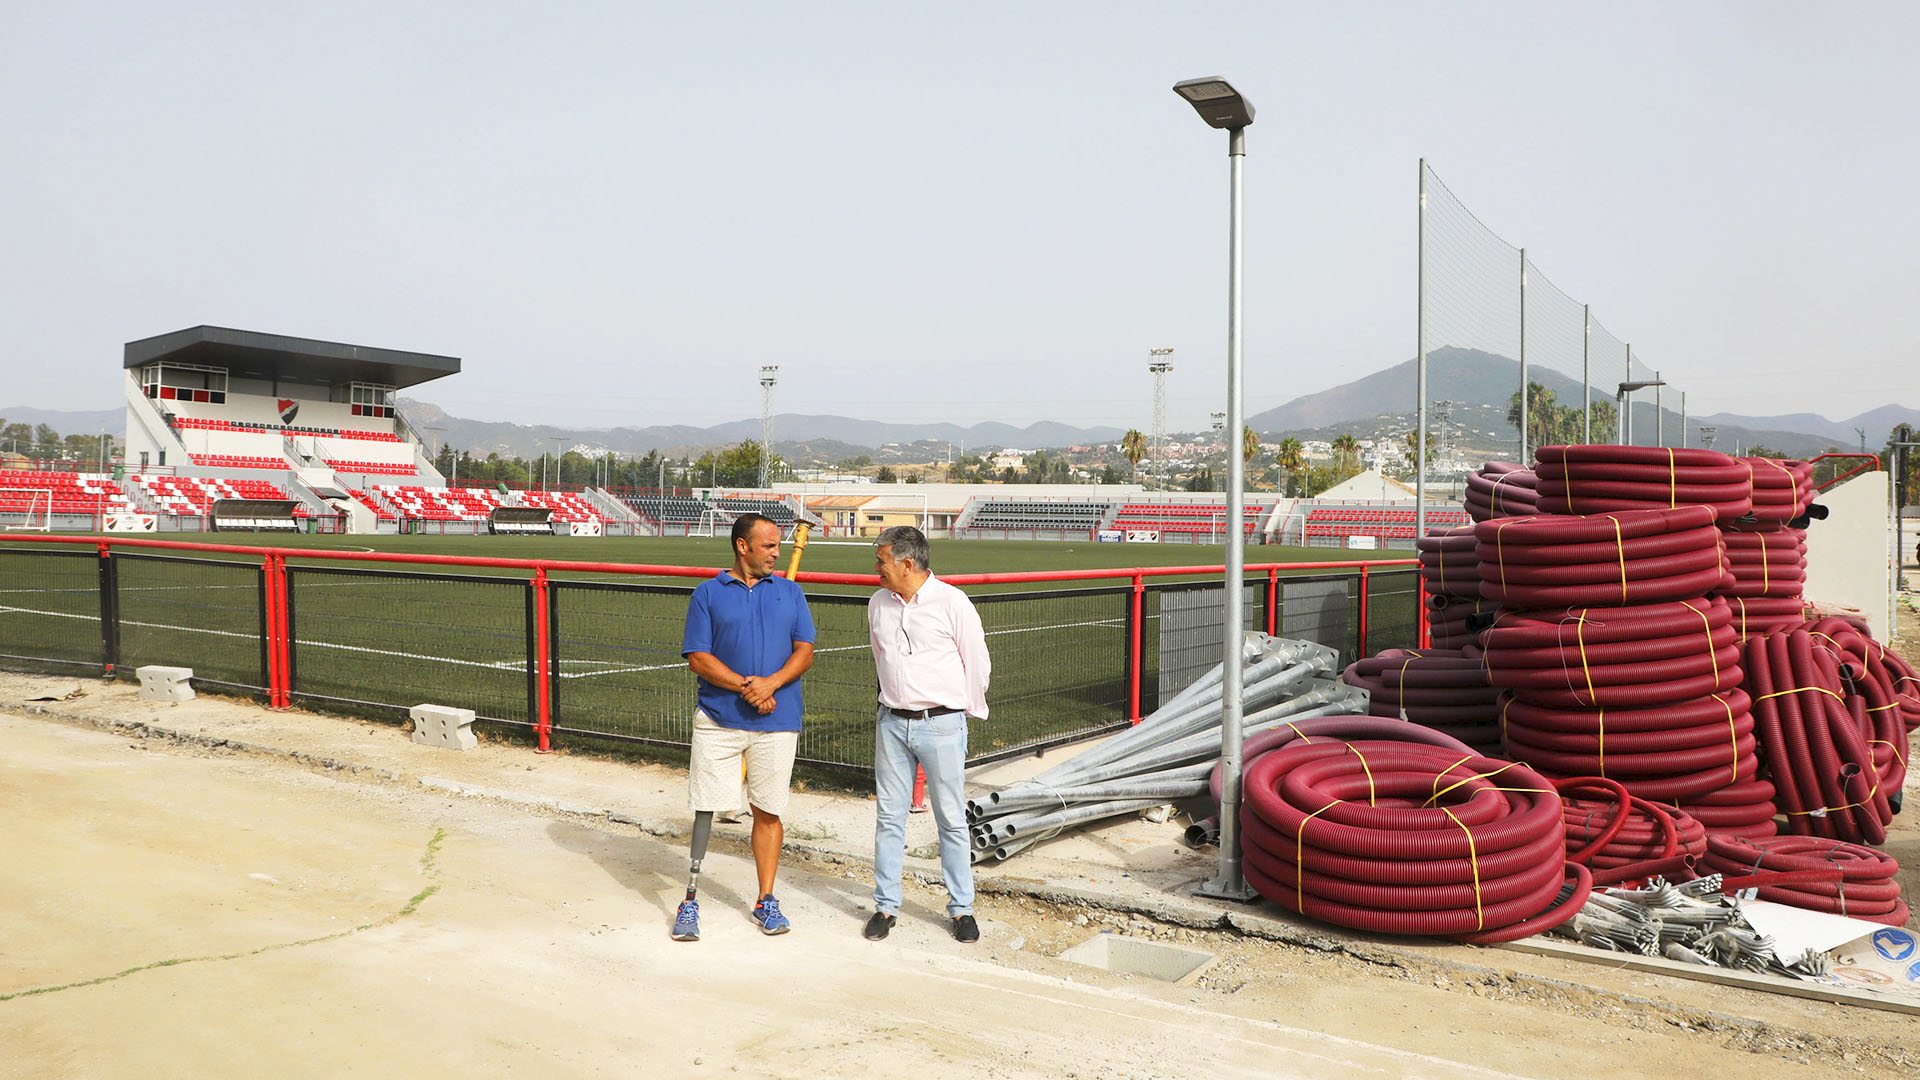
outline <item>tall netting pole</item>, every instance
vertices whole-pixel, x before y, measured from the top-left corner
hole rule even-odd
[[[1526,324],[1527,314],[1527,273],[1526,250],[1521,247],[1519,266],[1519,392],[1520,414],[1519,463],[1524,464],[1530,461],[1529,442],[1530,400]]]
[[[1592,327],[1590,305],[1583,305],[1582,362],[1583,431],[1582,442],[1588,444],[1592,443],[1591,343]]]
[[[1428,384],[1426,333],[1426,250],[1427,228],[1427,162],[1422,158],[1419,162],[1417,328],[1417,369],[1416,380],[1417,414],[1416,444],[1414,448],[1416,486],[1416,537],[1426,537],[1426,451],[1428,408]]]

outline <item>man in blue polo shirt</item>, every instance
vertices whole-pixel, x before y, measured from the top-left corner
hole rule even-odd
[[[697,880],[715,812],[737,808],[743,764],[753,819],[750,842],[759,881],[754,918],[766,935],[785,933],[791,927],[772,892],[784,835],[782,823],[802,719],[801,677],[813,663],[815,629],[800,586],[774,574],[780,550],[780,527],[767,517],[751,514],[737,518],[731,531],[734,565],[694,589],[685,618],[682,652],[698,679],[698,703],[690,744],[690,803],[694,818],[689,885],[672,929],[673,940],[699,940]]]

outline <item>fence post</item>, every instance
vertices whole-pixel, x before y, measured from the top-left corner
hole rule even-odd
[[[1266,603],[1266,625],[1265,632],[1270,636],[1277,636],[1277,624],[1279,608],[1279,597],[1277,585],[1278,573],[1278,567],[1270,567],[1268,573],[1268,579]]]
[[[1131,599],[1131,618],[1129,622],[1129,722],[1136,725],[1142,720],[1141,679],[1142,657],[1142,643],[1144,632],[1144,575],[1136,573],[1133,578],[1133,589]]]
[[[534,595],[535,668],[537,703],[536,728],[539,742],[536,753],[551,753],[549,739],[551,724],[550,669],[551,639],[548,626],[549,595],[547,574],[544,567],[536,568],[532,584]]]
[[[1369,565],[1363,564],[1360,568],[1359,586],[1360,590],[1360,598],[1358,620],[1358,639],[1356,660],[1364,658],[1369,655],[1367,650],[1368,638],[1370,598],[1369,577]]]
[[[289,585],[284,555],[276,553],[269,556],[273,566],[272,587],[276,595],[276,631],[279,659],[279,690],[277,706],[282,709],[291,708],[292,670],[292,653]]]
[[[1417,647],[1422,649],[1431,648],[1430,627],[1427,582],[1423,574],[1417,576],[1418,587],[1416,592],[1417,616],[1417,626],[1416,639]]]
[[[117,567],[113,560],[110,545],[104,541],[98,543],[98,578],[103,666],[103,675],[109,679],[114,676],[118,662],[119,639],[117,601]]]

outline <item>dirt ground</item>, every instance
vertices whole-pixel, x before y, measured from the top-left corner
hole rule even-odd
[[[798,801],[779,888],[795,932],[767,939],[746,919],[752,876],[741,825],[721,828],[703,877],[704,940],[678,945],[665,934],[687,870],[674,771],[560,755],[426,752],[390,728],[209,701],[203,711],[128,704],[126,687],[87,682],[75,701],[25,706],[20,676],[0,679],[0,1077],[309,1076],[952,1076],[1013,1077],[1680,1076],[1747,1071],[1789,1078],[1920,1075],[1920,1018],[1504,950],[1268,931],[1183,901],[1162,910],[1152,898],[1208,869],[1145,824],[1096,833],[1081,847],[981,874],[981,943],[967,947],[948,938],[928,863],[918,859],[899,928],[882,944],[861,940],[871,881],[864,860],[871,803],[837,794]],[[1192,986],[1117,975],[1060,960],[1060,952],[1103,932],[1203,949],[1218,959]],[[1890,842],[1914,891],[1920,831],[1909,811]],[[1920,617],[1903,610],[1903,653],[1920,654]],[[592,808],[609,784],[632,799],[622,814]],[[1159,851],[1150,873],[1137,852]]]

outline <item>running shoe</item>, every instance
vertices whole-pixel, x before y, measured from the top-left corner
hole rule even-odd
[[[679,905],[671,933],[672,939],[678,941],[697,941],[699,938],[698,903],[690,898]]]
[[[776,935],[785,933],[790,930],[790,922],[781,912],[778,901],[771,893],[757,902],[753,910],[753,919],[760,924],[763,934]]]

